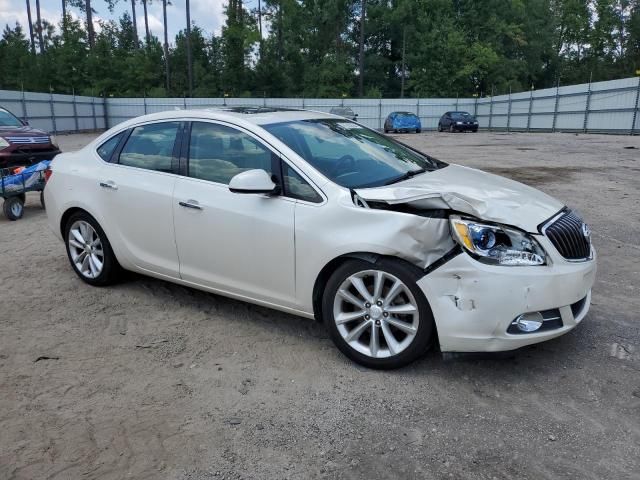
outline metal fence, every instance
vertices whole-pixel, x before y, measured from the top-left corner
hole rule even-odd
[[[358,116],[358,121],[372,128],[382,128],[386,116],[393,111],[409,111],[419,116],[424,130],[436,130],[439,117],[445,112],[463,110],[475,114],[482,129],[514,131],[532,131],[599,132],[623,134],[640,134],[640,77],[568,86],[481,98],[403,99],[346,99],[272,98],[109,98],[8,91],[0,90],[0,104],[37,127],[54,132],[72,132],[105,129],[136,116],[169,110],[232,106],[288,107],[322,111],[327,111],[336,106],[351,107]]]

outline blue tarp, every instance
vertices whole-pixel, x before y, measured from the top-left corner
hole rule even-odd
[[[21,191],[25,188],[27,189],[37,184],[41,179],[41,171],[45,170],[51,162],[50,160],[45,160],[24,169],[22,172],[15,174],[3,177],[0,180],[0,193],[4,191],[9,192]]]

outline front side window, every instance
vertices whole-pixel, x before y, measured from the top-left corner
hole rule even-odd
[[[173,172],[172,163],[174,146],[178,130],[180,127],[180,122],[167,122],[165,123],[157,123],[145,125],[134,128],[121,151],[119,158],[119,163],[128,166],[163,172]]]
[[[342,186],[349,188],[373,187],[394,183],[410,176],[444,167],[444,163],[417,152],[391,139],[361,125],[344,120],[324,119],[315,119],[263,125],[265,129],[278,138],[329,179]]]
[[[189,146],[189,164],[188,175],[193,178],[202,179],[227,185],[234,176],[244,171],[252,169],[262,169],[272,175],[272,152],[258,141],[252,137],[236,129],[223,125],[204,122],[193,122]]]
[[[16,117],[8,111],[0,108],[0,127],[22,127],[23,125],[21,121]]]
[[[109,162],[114,152],[125,132],[120,132],[120,133],[112,137],[99,146],[97,150],[98,155],[105,161]]]
[[[322,203],[322,198],[310,184],[299,174],[285,162],[283,162],[283,172],[284,194],[285,196],[315,203]]]

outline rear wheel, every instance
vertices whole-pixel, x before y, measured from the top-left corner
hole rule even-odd
[[[399,261],[385,260],[373,264],[360,260],[350,260],[337,269],[328,281],[323,297],[323,316],[331,337],[338,348],[348,357],[358,363],[371,368],[388,369],[401,367],[417,359],[427,351],[433,339],[435,331],[432,312],[424,295],[416,283],[416,275]]]
[[[46,207],[44,197],[44,191],[43,189],[40,193],[40,200],[42,208],[46,210]]]
[[[70,216],[65,228],[65,242],[69,260],[76,274],[86,283],[96,286],[104,286],[114,283],[118,278],[121,272],[121,268],[116,259],[106,235],[95,219],[85,212],[78,212]]]
[[[416,128],[416,133],[421,133],[421,129],[419,127],[417,130]]]
[[[23,197],[19,196],[12,196],[14,197],[9,197],[4,200],[3,209],[4,214],[9,221],[14,221],[18,220],[23,217],[24,211],[24,201]]]

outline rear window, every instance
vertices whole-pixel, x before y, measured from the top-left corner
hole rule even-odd
[[[120,133],[112,137],[99,146],[97,150],[98,155],[105,161],[109,162],[112,156],[120,141],[124,134],[124,132],[120,132]]]

